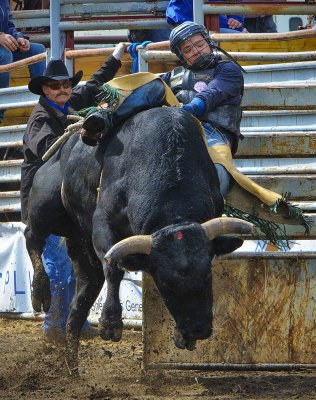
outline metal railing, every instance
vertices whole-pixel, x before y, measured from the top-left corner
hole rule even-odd
[[[42,26],[50,26],[51,54],[51,58],[61,58],[66,48],[66,41],[68,49],[74,47],[74,39],[69,40],[69,34],[75,31],[89,30],[126,29],[149,29],[170,27],[163,18],[156,18],[157,13],[163,14],[169,1],[157,1],[153,3],[145,1],[129,2],[121,0],[116,2],[110,1],[77,1],[55,0],[51,5],[51,9],[32,12],[24,11],[15,13],[14,17],[19,28]],[[204,0],[193,0],[194,21],[204,24],[210,28],[207,18],[221,14],[234,14],[238,13],[246,15],[257,14],[316,14],[316,4],[297,2],[286,2],[258,4],[243,2],[242,5],[223,2],[209,3]],[[316,59],[316,51],[303,51],[301,52],[287,52],[261,53],[237,52],[232,54],[238,61],[255,61],[260,62],[264,60],[268,62],[311,61]],[[316,30],[309,30],[284,33],[258,34],[220,34],[212,33],[211,38],[215,41],[238,41],[289,40],[316,36]],[[67,59],[67,68],[73,69],[73,60],[77,57],[73,54],[68,53]],[[166,55],[170,60],[170,53],[151,54],[156,57],[156,60],[163,61]],[[89,54],[104,54],[100,49],[97,53]],[[144,54],[144,59],[150,55]]]
[[[210,3],[205,0],[193,0],[193,9],[194,21],[205,26],[210,30],[213,21],[211,23],[212,16],[216,18],[217,24],[217,31],[219,27],[218,20],[218,15],[295,15],[316,15],[316,4],[312,3],[292,2],[273,2],[257,3],[244,1],[241,3],[214,2]]]

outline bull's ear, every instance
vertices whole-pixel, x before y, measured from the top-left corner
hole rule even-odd
[[[242,246],[243,242],[243,240],[237,237],[232,237],[218,236],[220,237],[216,237],[213,241],[213,244],[215,248],[215,252],[217,256],[230,253]]]

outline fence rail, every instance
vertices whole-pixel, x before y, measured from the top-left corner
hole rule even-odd
[[[252,2],[243,2],[242,5],[238,3],[217,2],[211,4],[204,0],[193,0],[193,9],[194,21],[200,24],[204,24],[206,15],[206,25],[210,25],[210,17],[221,15],[240,15],[238,14],[247,15],[315,15],[316,9],[316,4],[312,3],[292,2],[265,2],[264,4],[260,3],[255,4]]]

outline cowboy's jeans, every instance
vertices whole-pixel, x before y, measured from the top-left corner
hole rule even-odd
[[[73,272],[73,267],[70,259],[67,253],[65,244],[61,244],[61,237],[53,235],[51,235],[46,239],[46,243],[43,252],[43,256],[45,263],[45,269],[50,280],[51,298],[51,305],[49,311],[45,314],[44,321],[44,335],[53,329],[64,335],[66,331],[66,322],[68,317],[70,304],[75,291],[75,280]],[[86,321],[83,328],[84,329],[88,327],[89,323]]]
[[[0,65],[5,65],[17,61],[42,53],[46,51],[45,47],[41,44],[35,43],[30,43],[30,50],[26,53],[22,53],[18,50],[11,52],[7,51],[3,46],[0,46]],[[31,79],[38,76],[43,75],[44,70],[46,66],[46,60],[39,62],[28,66]],[[9,87],[10,72],[0,73],[0,88],[5,88]],[[0,125],[3,118],[5,110],[0,110]]]
[[[203,127],[208,147],[218,146],[222,145],[226,145],[230,143],[229,139],[226,135],[215,128],[209,123],[205,122],[201,122]],[[215,163],[220,185],[220,192],[224,199],[230,187],[230,179],[231,181],[230,175],[227,171],[222,165]]]
[[[276,25],[273,19],[273,15],[265,15],[267,16],[251,18],[247,17],[245,19],[244,25],[246,29],[247,29],[249,33],[276,33],[277,31]]]

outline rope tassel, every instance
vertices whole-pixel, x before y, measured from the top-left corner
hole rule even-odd
[[[86,118],[93,113],[97,111],[102,114],[105,119],[109,113],[110,115],[118,109],[120,97],[124,97],[117,88],[112,87],[105,83],[100,87],[99,86],[100,92],[97,96],[97,100],[103,105],[94,106],[82,109],[74,113],[76,115],[81,115]]]

